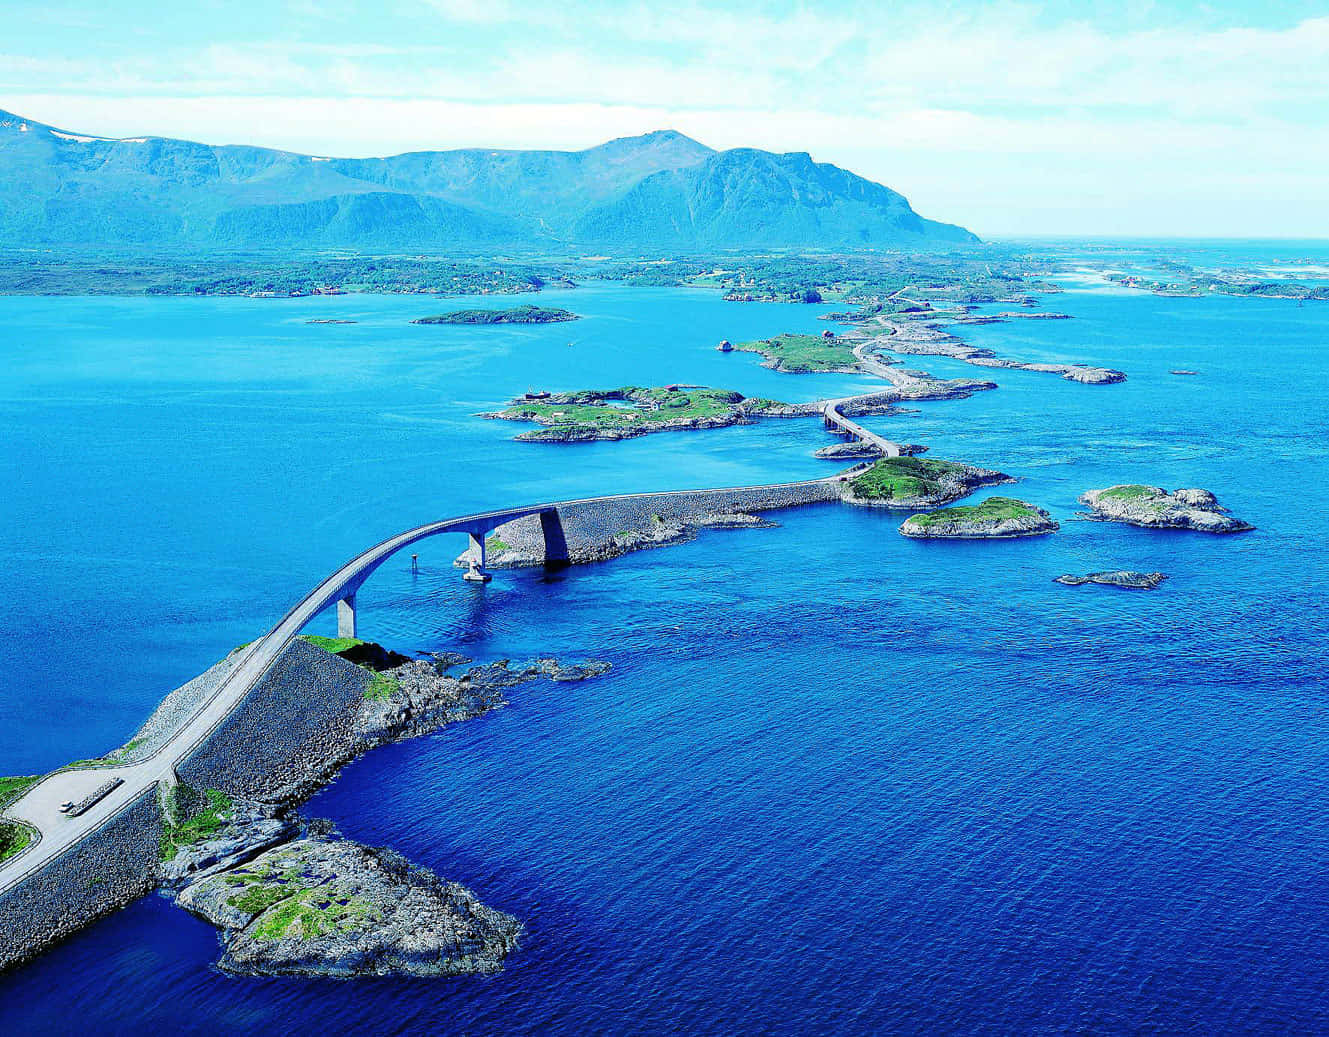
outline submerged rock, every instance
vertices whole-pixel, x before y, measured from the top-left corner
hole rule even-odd
[[[1107,521],[1116,521],[1147,528],[1185,529],[1213,533],[1231,533],[1251,530],[1255,527],[1230,515],[1209,491],[1197,488],[1186,488],[1170,492],[1160,487],[1135,484],[1123,484],[1100,490],[1090,490],[1080,496],[1079,501],[1092,509],[1089,517]]]
[[[1001,497],[993,497],[973,506],[947,508],[912,516],[903,523],[899,531],[902,535],[917,538],[992,539],[1036,536],[1053,532],[1060,527],[1045,510],[1016,499]]]
[[[413,865],[395,853],[339,839],[306,838],[271,849],[249,863],[188,885],[178,896],[179,904],[223,930],[226,949],[219,966],[230,972],[253,975],[317,975],[341,977],[400,974],[434,976],[495,972],[515,945],[522,927],[514,917],[485,906],[468,890]]]
[[[1166,574],[1160,572],[1144,573],[1126,570],[1112,570],[1092,573],[1083,576],[1068,574],[1064,574],[1056,578],[1055,582],[1070,586],[1079,586],[1087,584],[1095,584],[1133,589],[1155,589],[1167,578]]]

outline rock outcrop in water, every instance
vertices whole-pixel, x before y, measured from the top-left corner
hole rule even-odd
[[[495,972],[515,945],[522,928],[516,918],[483,905],[470,891],[413,865],[395,853],[333,838],[311,837],[272,848],[246,864],[189,884],[178,896],[178,903],[224,931],[225,951],[219,965],[226,971],[252,975],[316,975],[342,977],[401,974],[432,976]]]
[[[993,497],[973,506],[948,508],[909,517],[898,530],[905,536],[916,538],[982,539],[999,539],[1036,536],[1053,532],[1060,527],[1045,510],[1016,499],[1001,497]]]
[[[1251,530],[1253,526],[1230,515],[1225,508],[1221,507],[1212,493],[1204,489],[1186,488],[1170,492],[1160,487],[1136,484],[1123,484],[1100,490],[1090,490],[1080,496],[1079,501],[1091,508],[1091,518],[1107,521],[1115,521],[1148,528],[1184,529],[1213,533],[1232,533]]]
[[[1070,586],[1078,586],[1093,584],[1131,589],[1156,589],[1167,578],[1166,574],[1159,572],[1145,573],[1127,570],[1111,570],[1091,573],[1083,575],[1064,574],[1056,578],[1055,582]]]

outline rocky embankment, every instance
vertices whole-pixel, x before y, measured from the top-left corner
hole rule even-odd
[[[1079,586],[1092,584],[1130,589],[1155,589],[1167,579],[1166,574],[1159,572],[1144,573],[1130,570],[1111,570],[1090,573],[1085,575],[1064,574],[1056,578],[1054,582],[1070,586]]]
[[[1060,527],[1045,510],[1013,498],[993,497],[973,506],[947,508],[912,516],[903,523],[899,531],[903,535],[914,538],[969,539],[1002,539],[1037,536],[1054,532]]]
[[[1006,474],[951,461],[903,456],[884,458],[877,461],[866,471],[849,480],[843,498],[846,503],[861,506],[906,509],[936,507],[964,497],[981,487],[1011,483],[1016,480]]]
[[[1185,488],[1170,492],[1160,487],[1137,484],[1123,484],[1099,490],[1090,490],[1080,496],[1079,501],[1091,509],[1090,518],[1106,521],[1115,521],[1146,528],[1179,529],[1225,534],[1250,530],[1256,527],[1229,514],[1226,508],[1221,507],[1212,492],[1197,488]]]
[[[188,885],[177,898],[180,905],[222,929],[225,950],[219,965],[227,971],[251,975],[313,975],[343,977],[396,974],[434,976],[496,972],[517,941],[522,926],[514,917],[485,906],[468,890],[413,865],[395,853],[325,836],[312,836],[275,846],[243,865],[205,877]]]
[[[570,546],[566,562],[573,565],[607,561],[638,550],[669,546],[694,540],[700,529],[774,528],[776,523],[753,514],[737,511],[699,513],[681,517],[649,516],[645,524],[602,534],[595,539],[582,539]],[[487,567],[502,569],[544,566],[546,546],[537,523],[528,518],[514,521],[499,527],[486,543]],[[464,552],[454,560],[455,567],[466,568],[470,563],[470,552]]]

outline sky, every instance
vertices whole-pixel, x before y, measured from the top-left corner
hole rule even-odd
[[[1329,237],[1329,2],[1025,2],[921,3],[595,0],[193,0],[168,4],[138,0],[6,0],[5,35],[0,41],[0,108],[65,129],[108,136],[161,135],[348,157],[460,147],[580,149],[616,137],[671,127],[716,148],[744,146],[809,153],[900,190],[922,215],[963,224],[984,236]]]

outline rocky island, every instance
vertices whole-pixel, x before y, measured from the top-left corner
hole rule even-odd
[[[561,443],[600,440],[620,440],[654,432],[715,428],[748,423],[755,417],[767,416],[790,417],[817,413],[817,404],[789,405],[765,398],[745,397],[739,392],[698,386],[673,385],[661,387],[626,387],[603,391],[589,390],[520,399],[504,410],[483,415],[488,418],[533,423],[544,427],[517,435],[517,440]]]
[[[905,536],[917,538],[992,539],[1036,536],[1053,532],[1060,527],[1045,510],[1014,498],[992,497],[976,505],[947,508],[912,516],[901,525],[899,532]]]
[[[252,975],[302,974],[343,977],[397,974],[431,976],[495,972],[515,945],[522,928],[516,918],[483,905],[470,891],[411,864],[393,852],[325,836],[309,836],[269,849],[249,862],[193,882],[177,895],[180,905],[221,929],[226,949],[219,964],[223,970]]]
[[[566,322],[580,319],[579,315],[562,308],[541,307],[529,304],[507,309],[464,309],[443,314],[415,319],[410,323],[426,325],[438,324],[461,325],[523,324],[537,324]]]
[[[843,498],[846,503],[863,506],[908,509],[939,506],[966,496],[980,487],[1011,483],[1016,480],[1005,474],[946,460],[902,456],[883,458],[849,481]]]
[[[785,333],[768,339],[743,342],[733,345],[734,350],[758,353],[765,357],[763,366],[786,373],[834,372],[853,373],[860,370],[859,362],[853,351],[851,343],[829,331],[818,335]]]
[[[1056,578],[1054,582],[1069,586],[1079,586],[1091,584],[1131,589],[1156,589],[1167,578],[1166,574],[1159,572],[1144,573],[1127,570],[1110,570],[1090,573],[1082,576],[1070,574],[1064,574]]]
[[[1232,533],[1251,530],[1255,527],[1229,514],[1226,508],[1221,507],[1212,492],[1197,488],[1185,488],[1170,492],[1160,487],[1137,484],[1122,484],[1099,490],[1090,490],[1080,496],[1079,501],[1091,509],[1090,518],[1106,521],[1115,521],[1147,528],[1185,529],[1213,533]]]

